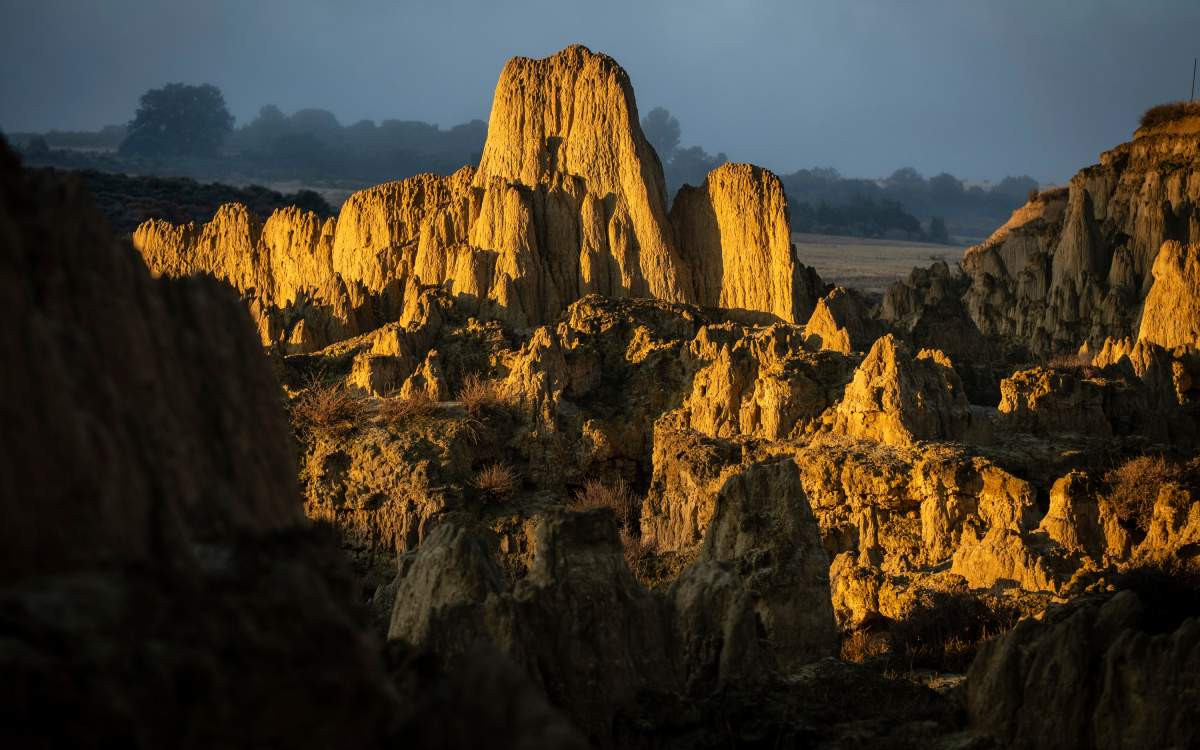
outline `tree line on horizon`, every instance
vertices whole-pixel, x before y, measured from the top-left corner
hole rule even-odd
[[[1030,176],[1008,176],[990,187],[966,186],[962,180],[944,172],[928,179],[911,167],[902,167],[883,180],[843,177],[835,168],[811,168],[779,175],[788,196],[791,228],[797,232],[951,242],[951,236],[984,237],[1005,221],[1040,185]],[[729,160],[723,152],[712,157],[699,146],[680,148],[682,128],[677,118],[660,106],[649,111],[642,121],[642,130],[662,161],[670,196],[683,184],[700,185],[710,170]]]
[[[344,126],[331,111],[315,108],[302,109],[289,115],[273,105],[265,105],[253,120],[237,127],[219,89],[211,84],[193,85],[171,83],[143,94],[133,119],[126,126],[109,126],[93,133],[80,132],[16,133],[11,136],[27,155],[48,166],[208,178],[243,175],[262,180],[330,180],[364,184],[382,182],[424,172],[447,173],[480,159],[487,125],[479,119],[444,129],[426,122],[387,119],[377,124],[367,119]],[[55,152],[55,148],[76,150],[72,153]]]
[[[425,122],[388,119],[378,124],[368,119],[344,126],[331,111],[313,107],[286,114],[274,105],[264,105],[254,119],[238,127],[216,86],[171,83],[143,94],[133,119],[125,126],[109,126],[95,132],[62,132],[11,134],[29,159],[48,166],[208,178],[245,176],[266,181],[323,180],[368,184],[407,177],[422,172],[448,173],[479,161],[486,136],[486,123],[478,119],[446,129]],[[991,187],[969,186],[946,172],[927,179],[909,166],[881,180],[844,177],[833,168],[802,169],[780,176],[788,196],[793,231],[949,242],[952,235],[981,237],[1004,222],[1039,184],[1029,176],[1007,177]],[[661,158],[669,199],[685,184],[700,185],[711,170],[729,160],[725,153],[710,154],[699,145],[681,147],[682,125],[668,110],[656,106],[641,121],[643,132]],[[89,153],[87,149],[117,153]]]

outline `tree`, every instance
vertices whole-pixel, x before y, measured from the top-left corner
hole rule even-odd
[[[649,112],[641,122],[644,135],[657,152],[664,165],[672,159],[679,144],[681,135],[681,127],[679,121],[664,108],[656,107]]]
[[[220,90],[210,84],[195,86],[178,83],[169,83],[162,88],[148,90],[142,97],[134,119],[129,126],[129,134],[121,144],[120,151],[123,155],[207,157],[214,156],[232,129],[234,119],[227,109]]]
[[[1027,175],[1021,176],[1008,176],[990,189],[992,193],[1003,198],[1014,206],[1019,206],[1027,197],[1030,191],[1039,189],[1039,183],[1033,178]]]
[[[923,176],[913,167],[903,167],[895,171],[885,181],[887,186],[891,188],[915,192],[920,192],[924,190],[926,186],[926,182]]]
[[[950,203],[960,200],[964,194],[964,187],[962,182],[952,175],[944,172],[929,179],[928,183],[931,196],[937,201],[944,203]]]
[[[931,218],[928,235],[931,242],[943,244],[949,244],[950,240],[945,222],[942,217],[935,216]]]

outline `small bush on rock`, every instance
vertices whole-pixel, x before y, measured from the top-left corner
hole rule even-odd
[[[1118,518],[1127,525],[1144,531],[1148,526],[1161,485],[1171,482],[1180,482],[1183,478],[1183,468],[1168,461],[1160,455],[1141,455],[1128,460],[1105,475],[1109,490],[1108,496],[1115,508]]]
[[[633,524],[636,514],[636,498],[622,479],[610,484],[597,480],[590,480],[581,489],[576,491],[571,503],[572,508],[582,510],[603,507],[612,509],[621,528],[627,529]]]
[[[498,409],[506,405],[506,401],[500,392],[498,384],[494,381],[487,380],[476,374],[471,374],[465,378],[458,394],[458,399],[472,416],[477,418],[483,416],[486,412]]]
[[[1140,120],[1140,127],[1148,128],[1166,124],[1190,116],[1200,116],[1200,101],[1188,102],[1184,101],[1175,101],[1154,106],[1145,111]]]
[[[487,500],[499,500],[511,496],[517,489],[519,485],[519,478],[514,469],[508,464],[498,462],[487,465],[479,471],[475,481],[475,486]]]
[[[292,403],[291,412],[294,425],[301,430],[320,432],[346,431],[354,428],[365,417],[365,405],[362,399],[355,396],[340,384],[326,385],[315,382]]]
[[[1019,608],[1007,602],[986,596],[979,596],[966,592],[935,592],[903,619],[894,623],[891,628],[891,648],[895,660],[907,669],[922,668],[946,672],[964,672],[972,661],[981,643],[1005,632],[1014,627],[1022,614]]]

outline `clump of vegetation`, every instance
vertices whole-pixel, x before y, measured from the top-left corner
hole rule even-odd
[[[315,432],[339,432],[351,430],[359,424],[366,414],[365,401],[349,392],[342,384],[326,385],[315,380],[292,404],[291,409],[293,423],[298,429]]]
[[[1060,200],[1065,200],[1069,193],[1069,188],[1064,186],[1054,187],[1043,190],[1031,189],[1029,193],[1029,202],[1035,202],[1044,204]]]
[[[1150,128],[1166,124],[1187,117],[1200,116],[1200,101],[1175,101],[1154,106],[1145,111],[1140,120],[1140,128]]]
[[[385,423],[392,425],[403,424],[422,417],[430,416],[436,409],[438,403],[423,390],[418,390],[407,396],[395,396],[382,401],[378,410],[378,417]]]
[[[657,551],[655,545],[642,537],[638,525],[639,500],[623,479],[612,483],[607,483],[600,480],[590,480],[574,494],[569,506],[575,510],[589,510],[597,508],[607,508],[612,510],[617,521],[620,541],[623,549],[625,562],[636,578],[645,585],[650,585],[652,561]]]
[[[500,462],[494,462],[481,469],[477,475],[474,484],[484,498],[488,500],[499,500],[509,497],[516,492],[519,485],[519,478],[516,472],[510,465]]]
[[[1091,356],[1087,354],[1075,352],[1077,353],[1061,353],[1050,358],[1046,364],[1050,369],[1070,371],[1082,378],[1092,378],[1097,377],[1101,374],[1101,370],[1091,364]]]
[[[483,416],[488,412],[497,410],[507,405],[507,401],[500,391],[499,386],[495,381],[488,380],[476,374],[472,374],[465,377],[458,393],[458,399],[472,416],[478,418]]]
[[[611,484],[596,480],[589,480],[581,489],[576,491],[571,503],[572,508],[582,510],[604,507],[612,509],[621,528],[628,529],[633,525],[637,508],[636,498],[623,479]]]
[[[1130,459],[1106,473],[1105,480],[1109,487],[1108,498],[1113,505],[1120,521],[1126,525],[1143,531],[1148,527],[1159,491],[1164,484],[1183,481],[1185,473],[1184,467],[1169,461],[1160,455],[1142,455]]]
[[[619,532],[619,538],[623,549],[624,557],[627,566],[637,580],[648,586],[648,574],[647,565],[656,552],[656,548],[654,544],[646,540],[639,534],[635,534],[627,527],[623,527]]]
[[[843,636],[840,648],[840,658],[845,661],[860,663],[882,656],[890,652],[890,643],[887,634],[863,628],[851,632]]]
[[[907,669],[921,668],[954,673],[963,672],[968,668],[982,643],[1010,630],[1023,614],[1017,606],[994,597],[978,596],[965,592],[935,592],[903,619],[893,623],[890,632],[892,659]]]

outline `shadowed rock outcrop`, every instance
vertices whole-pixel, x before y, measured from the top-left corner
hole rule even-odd
[[[966,705],[973,725],[994,736],[1008,748],[1113,748],[1190,747],[1196,743],[1200,708],[1200,620],[1193,613],[1180,619],[1156,611],[1131,590],[1106,599],[1094,599],[1051,608],[1041,620],[1025,619],[1009,633],[984,645],[969,672],[966,687]]]
[[[810,348],[836,351],[846,355],[867,350],[883,332],[883,328],[873,317],[867,301],[857,291],[838,286],[818,300],[805,326],[806,343]]]
[[[473,747],[484,737],[504,745],[581,747],[579,737],[511,666],[493,654],[482,654],[470,670],[451,675],[422,663],[422,656],[398,642],[386,651],[360,625],[347,571],[333,537],[307,524],[300,511],[288,433],[278,389],[245,311],[228,289],[209,279],[153,280],[128,242],[114,240],[75,181],[21,173],[9,151],[0,148],[0,310],[25,322],[0,334],[23,365],[2,370],[7,425],[0,447],[5,482],[0,497],[0,607],[5,624],[0,640],[0,743],[12,747],[126,746],[135,747],[327,747],[347,743],[359,746]],[[452,707],[473,717],[465,731],[427,721]]]
[[[13,321],[0,335],[14,366],[0,368],[6,428],[0,441],[6,539],[0,547],[0,582],[12,582],[26,575],[165,559],[194,560],[198,547],[242,533],[268,533],[293,526],[303,519],[295,500],[295,466],[286,443],[286,422],[265,357],[251,335],[236,335],[248,329],[247,317],[233,296],[209,279],[154,282],[129,246],[113,238],[79,183],[23,174],[8,151],[3,152],[0,227],[5,249],[0,257],[0,302]]]
[[[614,717],[646,690],[704,696],[724,686],[754,684],[833,652],[836,636],[828,588],[828,562],[792,462],[780,459],[747,467],[730,479],[718,494],[716,514],[697,561],[684,571],[666,594],[644,589],[629,573],[610,511],[553,511],[532,517],[523,527],[530,551],[528,570],[513,585],[505,580],[485,535],[452,522],[441,525],[401,566],[389,634],[431,648],[453,664],[480,642],[491,643],[527,670],[533,680],[599,744],[610,744]]]

